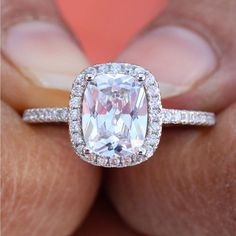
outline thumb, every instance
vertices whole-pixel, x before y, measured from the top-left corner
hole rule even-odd
[[[186,129],[169,129],[163,130],[159,148],[150,161],[131,169],[113,170],[109,172],[107,188],[112,201],[118,211],[125,221],[137,230],[147,235],[233,235],[236,230],[234,209],[236,196],[235,191],[235,146],[235,105],[230,105],[236,100],[235,86],[236,82],[235,59],[236,46],[235,41],[236,30],[234,26],[236,5],[234,1],[215,1],[215,5],[209,0],[199,1],[176,0],[170,1],[167,11],[152,25],[160,25],[149,31],[147,31],[142,35],[121,55],[121,59],[144,66],[154,73],[160,83],[162,95],[165,99],[164,106],[169,107],[218,111],[217,125],[209,129],[202,129],[190,127]]]
[[[5,101],[19,110],[29,107],[36,106],[62,106],[68,103],[68,90],[70,90],[71,85],[76,73],[88,65],[88,61],[84,56],[81,50],[75,42],[72,36],[65,28],[57,14],[54,4],[50,1],[45,2],[31,1],[23,1],[15,7],[16,2],[12,0],[4,2],[3,21],[3,26],[4,30],[2,47],[3,65],[3,98]]]
[[[92,204],[100,184],[101,170],[76,159],[70,144],[66,127],[47,126],[38,128],[34,126],[26,125],[14,110],[3,104],[2,123],[2,129],[3,151],[1,156],[4,167],[2,182],[3,188],[3,232],[7,235],[69,235],[82,223]],[[75,73],[88,64],[81,51],[74,41],[72,37],[66,30],[58,17],[54,6],[51,1],[24,0],[20,2],[11,0],[6,0],[3,5],[3,19],[4,29],[2,50],[3,60],[3,100],[19,111],[29,107],[46,106],[62,106],[68,103],[68,90]]]

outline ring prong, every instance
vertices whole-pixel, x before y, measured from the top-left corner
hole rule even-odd
[[[94,79],[94,75],[90,74],[86,74],[86,76],[85,77],[87,81],[92,81]]]
[[[91,154],[91,151],[87,148],[86,147],[83,151],[85,155],[87,155]]]
[[[143,74],[138,74],[137,78],[138,76],[138,81],[140,81],[140,82],[145,80],[145,75]]]
[[[138,152],[138,155],[142,156],[145,155],[145,149],[144,148],[140,148]]]

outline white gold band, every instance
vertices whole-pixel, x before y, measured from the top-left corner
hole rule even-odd
[[[211,126],[215,124],[215,117],[214,113],[209,112],[197,111],[182,110],[174,109],[162,109],[162,123],[168,125],[174,124],[179,125],[188,125],[207,126]],[[25,110],[24,114],[23,115],[23,120],[26,122],[30,123],[59,122],[68,122],[69,113],[69,109],[65,107],[63,108],[41,108],[29,109]]]

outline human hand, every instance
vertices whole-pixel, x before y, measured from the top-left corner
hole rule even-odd
[[[140,166],[124,169],[104,171],[96,167],[91,166],[76,158],[70,145],[66,128],[53,125],[31,126],[24,124],[17,113],[28,107],[67,106],[68,94],[64,89],[68,89],[73,79],[73,75],[89,64],[82,52],[76,45],[55,11],[55,6],[50,2],[22,1],[20,6],[14,1],[5,2],[3,16],[5,30],[2,49],[3,65],[3,101],[9,105],[2,105],[3,155],[2,161],[4,168],[2,187],[3,191],[3,232],[7,235],[67,235],[81,225],[93,203],[100,185],[101,175],[106,174],[103,183],[115,207],[125,222],[138,232],[154,235],[232,235],[236,228],[235,217],[236,194],[235,190],[236,148],[235,126],[236,106],[235,80],[236,30],[234,26],[236,5],[233,0],[211,2],[208,0],[198,1],[176,0],[169,3],[168,7],[150,26],[143,34],[138,36],[120,56],[117,60],[139,64],[149,69],[156,75],[161,84],[165,107],[172,107],[206,110],[217,112],[217,125],[213,128],[168,128],[164,130],[159,148],[154,157]],[[107,231],[96,225],[98,217],[89,225],[90,229],[80,229],[88,234],[93,235],[101,231],[108,236],[126,226],[120,223]],[[127,235],[131,235],[127,228]]]

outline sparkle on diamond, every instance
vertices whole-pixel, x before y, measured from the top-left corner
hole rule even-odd
[[[131,155],[137,151],[142,145],[146,136],[147,124],[147,102],[145,90],[141,82],[139,82],[133,77],[129,75],[119,74],[103,74],[101,75],[97,75],[92,81],[88,83],[84,96],[83,105],[82,126],[84,138],[87,146],[90,150],[100,156],[113,157],[123,157]]]

